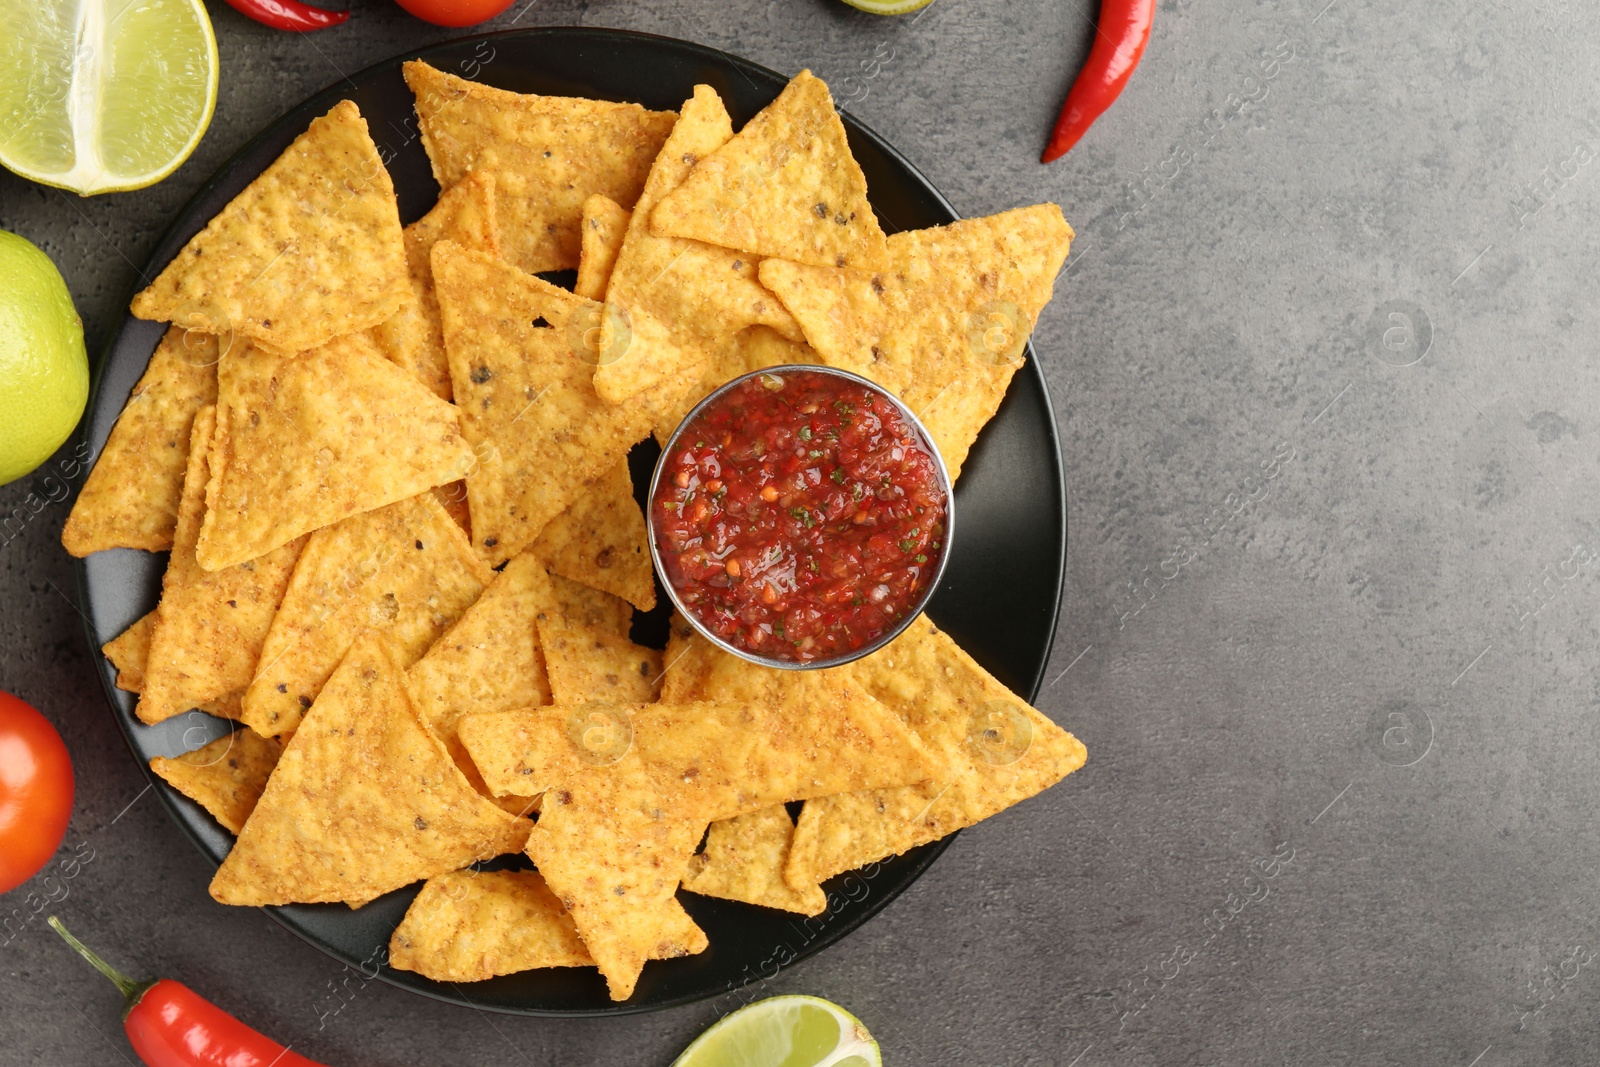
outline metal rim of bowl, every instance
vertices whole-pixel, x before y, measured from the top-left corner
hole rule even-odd
[[[646,499],[647,536],[652,562],[676,611],[702,636],[720,649],[755,665],[786,670],[817,670],[845,665],[882,649],[904,632],[923,612],[943,578],[952,553],[955,524],[953,488],[943,456],[928,429],[895,393],[863,376],[840,368],[809,364],[784,364],[743,373],[706,394],[682,419],[663,446],[652,474]],[[889,400],[920,438],[934,460],[945,503],[943,547],[933,575],[919,597],[899,621],[874,640],[850,652],[825,659],[801,662],[760,656],[730,643],[712,632],[683,603],[662,562],[656,534],[655,499],[660,477],[682,434],[704,410],[734,388],[752,378],[788,373],[816,373],[845,379],[865,387]]]

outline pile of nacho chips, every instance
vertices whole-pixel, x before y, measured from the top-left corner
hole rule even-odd
[[[1054,204],[886,237],[826,86],[805,71],[737,134],[717,92],[699,85],[678,112],[494,90],[412,62],[405,69],[441,196],[425,217],[402,227],[390,178],[355,104],[340,102],[216,216],[132,304],[137,316],[171,323],[71,513],[62,540],[75,555],[116,547],[171,552],[157,608],[104,647],[147,724],[197,709],[242,723],[235,732],[151,768],[238,836],[210,891],[224,904],[363,903],[422,882],[390,945],[391,965],[457,983],[543,967],[598,967],[616,1000],[629,998],[647,961],[704,952],[708,940],[678,900],[678,890],[815,916],[829,908],[826,880],[952,833],[1045,789],[1083,764],[1083,746],[992,678],[925,617],[877,654],[833,670],[765,670],[718,651],[678,617],[665,652],[630,640],[634,612],[655,607],[656,586],[627,454],[651,434],[664,439],[696,400],[740,372],[783,364],[825,364],[865,374],[903,397],[929,428],[954,475],[1002,399],[1072,237]],[[577,268],[574,291],[531,273]]]

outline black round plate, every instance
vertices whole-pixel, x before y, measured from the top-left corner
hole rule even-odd
[[[754,64],[702,46],[644,34],[588,29],[538,29],[467,38],[385,61],[303,102],[247,145],[190,201],[158,245],[144,273],[153,279],[192,235],[276,158],[311,121],[345,97],[357,102],[394,178],[403,222],[415,220],[433,204],[438,191],[417,133],[411,94],[401,78],[401,61],[420,56],[441,69],[510,90],[636,102],[653,109],[677,109],[699,82],[718,90],[738,127],[776,96],[788,79]],[[355,912],[343,905],[301,905],[268,909],[275,919],[326,953],[406,989],[473,1008],[531,1015],[620,1014],[651,1010],[723,994],[837,941],[883,908],[933,862],[948,842],[937,842],[828,884],[830,911],[815,919],[684,893],[682,902],[710,937],[710,949],[696,957],[649,963],[631,1000],[613,1004],[592,968],[533,971],[466,985],[437,983],[384,965],[387,941],[417,889],[398,890]],[[1065,563],[1066,517],[1062,469],[1054,419],[1042,375],[1031,357],[967,461],[955,498],[962,525],[943,584],[928,613],[975,658],[1019,694],[1036,694],[1054,636]],[[79,575],[95,650],[156,605],[165,556],[114,549],[82,560]],[[944,224],[958,217],[947,202],[889,144],[846,115],[850,144],[868,179],[871,201],[887,232]],[[85,425],[86,439],[97,455],[166,327],[128,317],[105,351]],[[114,688],[115,669],[102,660],[100,673],[116,719],[142,767],[156,755],[177,755],[228,731],[233,725],[195,711],[150,728],[133,719],[133,696]],[[233,841],[201,808],[150,776],[170,815],[204,854],[220,864]]]

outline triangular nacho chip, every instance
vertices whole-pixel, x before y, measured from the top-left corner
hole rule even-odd
[[[700,161],[686,179],[654,208],[650,218],[651,231],[658,235],[690,238],[754,254],[822,266],[850,266],[873,270],[885,264],[884,234],[867,199],[866,179],[849,149],[846,133],[826,85],[805,69],[728,143]]]
[[[150,761],[150,768],[171,786],[206,809],[226,829],[237,835],[252,813],[281,755],[283,745],[276,739],[262,737],[245,726],[198,749],[174,758],[156,757]]]
[[[190,430],[197,409],[216,400],[219,339],[207,334],[172,327],[164,334],[83,485],[62,532],[62,544],[74,557],[117,547],[162,551],[171,547],[188,455]]]
[[[244,721],[263,735],[278,735],[294,728],[359,634],[369,629],[383,633],[405,666],[417,660],[480,595],[494,577],[431,493],[424,494],[351,518],[313,534],[302,553],[263,646],[258,670],[243,699]]]
[[[458,411],[381,355],[365,335],[355,333],[294,357],[275,356],[259,349],[227,353],[219,368],[218,428],[197,557],[205,569],[216,570],[258,557],[301,535],[458,479],[469,468],[472,456],[461,434]]]
[[[708,823],[701,811],[649,771],[634,767],[624,772],[610,767],[596,769],[579,784],[547,792],[535,832],[530,835],[527,851],[569,913],[583,941],[606,980],[611,998],[618,1002],[631,997],[641,971],[671,929],[678,880]]]
[[[390,941],[389,964],[395,968],[419,973],[436,981],[468,982],[537,968],[591,966],[595,965],[569,915],[536,871],[503,871],[481,872],[469,869],[431,878],[416,897]],[[675,899],[667,906],[673,921],[652,953],[652,958],[673,958],[703,952],[709,942]]]
[[[662,670],[661,651],[634,644],[625,638],[600,629],[571,624],[555,618],[540,617],[538,626],[553,702],[566,705],[578,705],[592,702],[610,705],[652,703],[658,699]]]
[[[410,668],[407,680],[421,717],[446,746],[473,786],[485,792],[476,768],[457,737],[456,723],[463,715],[549,704],[552,697],[536,621],[541,612],[551,611],[557,599],[554,588],[540,561],[526,552],[510,561],[466,612]],[[517,813],[527,810],[527,797],[512,806]]]
[[[595,194],[584,201],[581,218],[581,252],[574,292],[578,296],[597,301],[604,301],[607,286],[617,254],[625,237],[631,213],[606,196]]]
[[[656,604],[654,571],[646,540],[646,522],[636,498],[626,458],[601,474],[564,512],[549,521],[532,548],[557,574],[624,598],[642,611],[650,611]]]
[[[790,886],[803,887],[934,840],[971,825],[1048,788],[1083,765],[1087,752],[1081,743],[1001,685],[923,615],[886,648],[840,670],[853,674],[864,687],[892,708],[954,772],[943,778],[908,787],[842,794],[807,801],[798,824],[786,872]]]
[[[284,751],[259,803],[211,884],[212,897],[225,904],[252,905],[342,901],[358,906],[394,889],[522,848],[531,824],[506,813],[473,791],[440,742],[423,725],[407,693],[399,650],[382,637],[368,632],[355,642]]]
[[[494,180],[490,175],[473,173],[443,193],[432,210],[403,230],[411,296],[402,308],[372,331],[375,342],[389,359],[406,369],[443,400],[452,399],[451,382],[439,324],[438,302],[434,290],[431,267],[431,249],[438,240],[448,240],[495,257],[500,253],[494,198]]]
[[[162,582],[162,594],[151,639],[145,685],[135,712],[142,721],[153,724],[245,688],[254,676],[261,650],[306,539],[302,536],[254,560],[212,572],[201,568],[194,553],[202,521],[210,445],[215,423],[215,408],[207,405],[195,417],[174,545]]]
[[[128,692],[139,693],[144,689],[150,643],[156,620],[156,611],[152,610],[141,617],[115,638],[101,646],[101,650],[117,670],[116,687]]]
[[[710,87],[698,85],[653,166],[632,217],[605,290],[607,308],[601,360],[595,371],[595,387],[603,399],[618,404],[648,389],[667,386],[680,395],[703,374],[728,336],[749,325],[765,324],[799,338],[797,323],[757,278],[759,257],[696,241],[653,235],[649,223],[651,209],[691,174],[697,161],[716,151],[732,137],[731,121],[720,99]]]
[[[601,307],[498,261],[442,241],[434,247],[433,264],[456,400],[461,410],[463,432],[476,453],[476,464],[468,471],[467,482],[474,544],[495,565],[532,543],[551,519],[565,511],[590,485],[624,460],[630,447],[647,434],[655,419],[647,398],[613,407],[596,396],[593,383],[594,356],[584,344],[590,321],[598,323]]]
[[[796,826],[785,806],[779,803],[732,819],[711,823],[704,851],[690,860],[682,885],[689,892],[815,916],[827,910],[827,896],[815,883],[797,891],[784,881],[784,872]]]
[[[238,333],[286,354],[313,348],[339,335],[369,328],[389,318],[405,302],[408,290],[402,236],[392,182],[356,105],[347,99],[316,120],[283,154],[207,224],[132,304],[132,314],[222,336]]]
[[[675,116],[670,112],[653,112],[633,104],[513,93],[444,73],[418,60],[404,64],[405,79],[414,93],[422,138],[439,185],[448,189],[474,170],[492,175],[496,179],[498,212],[508,260],[529,273],[578,267],[580,251],[579,222],[584,199],[600,193],[631,209]]]
[[[954,480],[981,428],[995,413],[1014,373],[1023,364],[1022,349],[1051,293],[1053,281],[1067,255],[1073,233],[1054,204],[1045,204],[936,228],[900,233],[888,238],[890,265],[878,272],[812,267],[767,259],[761,267],[761,280],[778,295],[804,328],[807,340],[828,364],[865,375],[900,396],[929,429]]]

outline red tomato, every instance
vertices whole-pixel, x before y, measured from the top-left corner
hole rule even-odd
[[[68,752],[57,730],[38,710],[11,694],[0,692],[0,894],[26,882],[50,860],[63,839],[73,807],[74,777]]]
[[[475,25],[498,15],[510,6],[512,0],[397,0],[398,5],[414,16],[437,25],[449,27],[465,27]]]

